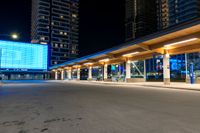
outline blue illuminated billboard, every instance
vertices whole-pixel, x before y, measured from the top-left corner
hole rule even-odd
[[[48,46],[46,45],[37,44],[25,43],[16,42],[6,41],[0,41],[0,68],[3,69],[10,70],[8,69],[19,70],[47,70],[48,66],[47,59],[48,61]]]

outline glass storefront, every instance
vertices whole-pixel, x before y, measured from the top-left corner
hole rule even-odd
[[[101,66],[95,66],[97,67],[93,67],[92,70],[92,77],[94,80],[101,81],[103,80],[103,67]]]
[[[131,65],[131,78],[144,78],[144,61],[132,61],[130,65]]]
[[[47,80],[48,78],[48,74],[13,74],[7,73],[9,74],[1,74],[2,79],[5,80]]]
[[[179,81],[185,82],[186,76],[186,69],[185,54],[181,54],[179,55],[175,55],[170,57],[170,73],[171,81]],[[147,81],[163,81],[163,56],[156,56],[155,58],[146,60],[146,71],[147,75],[146,76]]]
[[[121,82],[125,81],[125,63],[120,63],[122,64],[113,64],[108,66],[108,78],[111,79],[113,80],[111,81],[117,82]]]
[[[194,66],[194,70],[195,78],[200,78],[200,52],[196,52],[198,53],[193,53],[187,54],[187,61],[188,75],[189,73],[189,65],[192,63]]]

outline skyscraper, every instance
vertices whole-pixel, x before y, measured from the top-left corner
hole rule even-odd
[[[78,35],[79,37],[78,30],[78,0],[32,0],[32,29],[31,34],[32,42],[34,43],[38,43],[46,45],[50,45],[50,65],[53,65],[62,63],[68,60],[76,57],[78,53]]]
[[[126,37],[126,41],[136,38],[144,36],[152,33],[156,31],[157,27],[157,19],[156,15],[157,13],[156,0],[126,0],[125,3],[126,8],[125,25]]]
[[[172,26],[186,22],[196,18],[199,18],[200,16],[200,1],[198,0],[157,0],[157,8],[158,26],[158,30],[161,30]]]

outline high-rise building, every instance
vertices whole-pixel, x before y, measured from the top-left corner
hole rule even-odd
[[[126,41],[131,40],[135,38],[141,37],[152,33],[156,31],[157,27],[157,16],[156,18],[157,13],[156,0],[126,0],[125,2],[126,10],[125,21]]]
[[[126,0],[126,16],[125,21],[126,41],[130,40],[150,34],[172,26],[186,22],[187,22],[196,18],[200,18],[200,1],[198,0]]]
[[[62,63],[68,60],[76,57],[78,53],[78,6],[79,1],[77,0],[32,0],[32,29],[31,33],[32,43],[38,43],[51,46],[50,47],[50,65],[53,65]]]
[[[157,7],[158,25],[158,30],[161,30],[172,26],[186,22],[196,18],[199,18],[200,16],[200,1],[198,0],[157,0]]]

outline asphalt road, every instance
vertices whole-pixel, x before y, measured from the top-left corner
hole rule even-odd
[[[49,82],[37,82],[31,83],[27,82],[21,83],[16,82],[14,83],[5,83],[0,89],[0,133],[42,133],[40,132],[49,133],[200,133],[200,92],[191,91],[173,90],[161,88],[154,88],[131,86],[125,86],[88,84]]]

